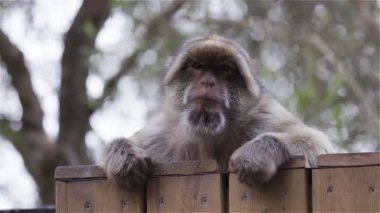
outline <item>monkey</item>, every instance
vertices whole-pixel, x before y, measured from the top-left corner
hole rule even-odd
[[[240,182],[251,186],[255,184],[268,182],[276,173],[279,167],[289,160],[297,156],[304,156],[309,165],[316,165],[317,155],[335,152],[332,144],[326,135],[320,130],[307,126],[283,107],[275,97],[264,87],[259,78],[255,62],[241,45],[234,41],[218,35],[207,35],[193,38],[186,41],[176,54],[168,60],[163,79],[164,93],[163,110],[141,130],[136,133],[131,137],[116,139],[105,148],[102,162],[102,166],[108,178],[123,186],[130,187],[141,185],[146,181],[148,172],[153,163],[164,163],[212,159],[216,160],[221,171],[229,171],[237,174]]]

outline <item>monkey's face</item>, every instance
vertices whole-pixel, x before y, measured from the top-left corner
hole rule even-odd
[[[251,60],[247,52],[240,46],[232,41],[219,36],[214,36],[197,37],[186,42],[178,54],[169,61],[167,71],[165,75],[164,82],[166,86],[166,105],[168,113],[179,115],[181,124],[184,124],[193,131],[208,134],[217,134],[223,132],[235,116],[236,112],[241,112],[245,110],[255,97],[259,97],[260,90],[256,80],[253,75],[253,70]]]
[[[209,134],[216,134],[221,132],[225,127],[228,120],[228,115],[231,111],[231,99],[234,95],[230,88],[237,88],[237,84],[241,86],[242,82],[242,78],[237,70],[237,66],[231,61],[227,60],[217,61],[209,60],[205,62],[201,60],[191,59],[186,64],[182,72],[182,81],[186,84],[182,97],[182,102],[184,110],[183,118],[193,130]]]

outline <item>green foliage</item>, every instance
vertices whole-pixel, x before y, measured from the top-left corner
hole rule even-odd
[[[91,38],[93,38],[97,35],[97,31],[95,25],[94,27],[94,23],[90,20],[86,20],[83,25],[83,30],[86,35]]]
[[[230,5],[225,2],[221,7],[223,16],[216,16],[204,8],[212,2],[205,3],[193,2],[184,6],[184,10],[171,22],[169,27],[165,27],[165,35],[160,37],[153,49],[158,53],[157,63],[143,68],[144,72],[139,72],[138,80],[142,82],[149,80],[158,81],[165,59],[178,48],[183,40],[192,36],[211,32],[226,36],[238,41],[249,50],[253,58],[258,58],[260,62],[259,70],[261,78],[267,83],[280,81],[288,82],[294,86],[294,93],[289,96],[280,97],[282,102],[300,115],[305,121],[326,129],[334,129],[332,136],[333,140],[343,148],[350,148],[349,144],[355,144],[360,131],[354,131],[357,126],[373,124],[379,124],[378,118],[369,115],[374,112],[378,117],[379,100],[370,100],[370,108],[363,108],[360,101],[369,97],[358,97],[355,91],[358,87],[369,94],[379,94],[379,78],[376,70],[379,66],[379,48],[372,49],[368,47],[379,47],[379,32],[371,28],[380,29],[378,23],[365,18],[371,17],[374,21],[379,15],[379,10],[375,2],[366,1],[354,2],[335,1],[331,2],[318,1],[310,2],[266,2],[237,1],[243,14],[240,20],[233,20],[228,17]],[[274,71],[264,63],[266,58],[261,54],[265,51],[272,51],[269,57],[285,56],[285,63],[280,71]],[[354,102],[360,111],[354,115],[347,114],[345,107]],[[370,60],[372,70],[365,72],[361,72],[364,61],[360,61],[363,56]],[[345,75],[353,76],[355,86],[342,76],[342,69],[337,67],[338,62],[343,64]],[[367,130],[364,134],[373,141],[378,141],[379,133]],[[189,23],[197,26],[191,31],[187,30],[176,23]],[[137,50],[142,53],[153,44],[148,42]],[[318,42],[312,41],[311,35],[318,36]],[[330,112],[332,116],[320,116],[326,112]],[[283,88],[276,88],[271,92],[275,93]],[[280,49],[271,49],[274,43]],[[143,6],[149,10],[149,2]],[[346,137],[346,130],[352,131]],[[362,129],[371,129],[369,126]]]

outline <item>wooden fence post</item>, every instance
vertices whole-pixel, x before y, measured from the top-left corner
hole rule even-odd
[[[380,212],[380,194],[379,190],[380,186],[380,152],[376,153],[339,154],[333,155],[324,155],[319,157],[318,166],[317,168],[313,169],[312,174],[313,185],[312,189],[313,203],[313,212]]]
[[[380,152],[375,153],[345,154],[322,155],[318,159],[318,165],[314,168],[306,168],[304,158],[295,158],[280,168],[278,174],[266,184],[249,187],[239,182],[236,174],[224,174],[219,172],[218,164],[214,161],[197,161],[166,164],[156,164],[150,172],[146,186],[133,189],[126,189],[108,180],[100,167],[96,166],[72,166],[58,167],[55,174],[56,184],[56,212],[212,212],[366,212],[380,212]]]
[[[147,191],[147,212],[225,212],[225,203],[224,196],[225,194],[222,174],[217,173],[219,169],[217,163],[214,161],[196,161],[192,162],[187,162],[156,165],[155,169],[148,180]]]
[[[298,159],[295,159],[283,166],[275,177],[266,184],[249,187],[239,181],[236,174],[230,174],[229,179],[229,211],[232,212],[307,212],[309,208],[308,174],[305,168],[305,162],[302,157]]]
[[[130,190],[120,187],[111,181],[107,180],[103,170],[97,166],[63,166],[57,168],[55,173],[56,185],[56,212],[138,212],[144,212],[144,208],[143,187]]]

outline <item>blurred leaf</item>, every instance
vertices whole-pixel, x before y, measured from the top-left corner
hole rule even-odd
[[[86,20],[83,25],[83,29],[86,35],[87,35],[91,38],[95,37],[97,35],[97,31],[92,21],[88,20]]]
[[[342,87],[343,83],[343,81],[340,74],[338,73],[334,74],[336,75],[332,75],[332,80],[329,81],[326,89],[326,93],[322,96],[323,100],[323,105],[325,106],[329,106],[337,97],[337,93],[338,89]]]

